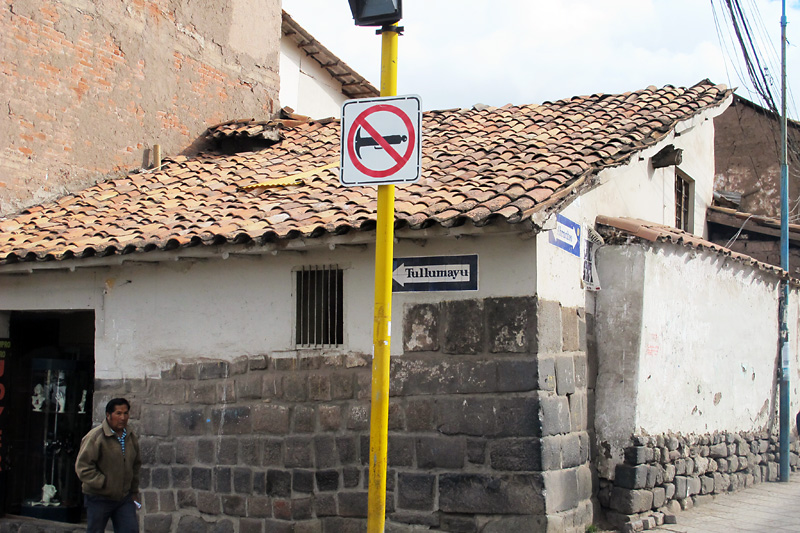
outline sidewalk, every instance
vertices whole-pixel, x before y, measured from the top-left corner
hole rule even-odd
[[[731,494],[716,496],[714,501],[677,514],[677,524],[666,524],[657,528],[658,531],[681,533],[722,533],[743,532],[800,533],[800,473],[792,473],[789,483],[771,482],[760,483],[750,488]]]

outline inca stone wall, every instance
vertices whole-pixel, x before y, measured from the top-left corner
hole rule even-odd
[[[624,531],[639,531],[652,525],[660,525],[677,511],[684,510],[711,499],[713,495],[739,490],[760,482],[779,480],[779,451],[778,436],[765,433],[716,433],[709,435],[683,437],[679,435],[636,437],[632,439],[633,445],[625,449],[625,462],[616,466],[614,481],[601,479],[598,498],[607,511],[606,516],[612,524]],[[794,472],[800,467],[800,443],[794,441],[791,446],[790,466]]]
[[[585,351],[585,321],[581,311],[530,298],[494,298],[413,305],[405,308],[404,356],[392,359],[387,493],[387,531],[399,532],[426,529],[457,532],[559,531],[582,533],[593,518],[589,410],[591,399]],[[143,525],[147,532],[364,532],[367,512],[370,381],[369,357],[361,354],[294,358],[250,357],[233,362],[203,361],[176,365],[157,379],[97,382],[94,411],[98,419],[108,398],[124,394],[132,401],[134,422],[140,434],[144,459],[142,490],[144,502]]]

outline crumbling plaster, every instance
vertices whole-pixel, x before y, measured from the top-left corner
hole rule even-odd
[[[716,254],[669,244],[644,245],[604,246],[598,253],[598,268],[604,286],[597,296],[596,330],[599,362],[596,424],[600,455],[598,463],[601,476],[613,479],[613,466],[622,460],[623,448],[630,445],[633,435],[709,434],[719,431],[758,431],[771,428],[775,420],[778,288],[777,278],[772,274]],[[790,323],[790,337],[795,340],[798,330],[797,315],[794,309]],[[794,350],[792,364],[796,374],[798,352]],[[798,294],[794,291],[791,299],[796,302]]]

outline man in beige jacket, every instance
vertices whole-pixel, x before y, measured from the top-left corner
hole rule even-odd
[[[105,420],[98,426],[89,431],[82,440],[76,463],[76,472],[82,483],[88,522],[87,533],[103,533],[110,517],[115,533],[137,533],[139,529],[136,508],[140,507],[138,491],[141,462],[138,440],[136,436],[127,426],[129,418],[130,404],[125,398],[114,398],[107,403]]]

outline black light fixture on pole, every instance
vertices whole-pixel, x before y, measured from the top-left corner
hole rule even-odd
[[[402,17],[402,0],[349,0],[350,8],[356,25],[361,26],[381,26],[393,24],[399,21]]]

